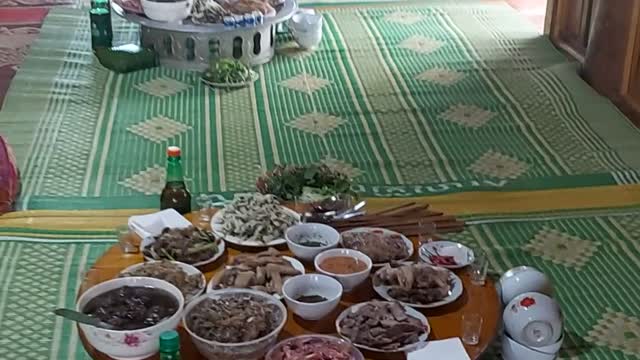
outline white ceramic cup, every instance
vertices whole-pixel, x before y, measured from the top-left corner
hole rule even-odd
[[[289,227],[285,232],[285,238],[290,251],[298,258],[304,261],[313,261],[316,256],[323,251],[337,247],[340,239],[340,234],[333,228],[327,225],[318,223],[301,223]],[[300,244],[299,241],[304,235],[316,234],[325,245],[317,247],[305,246]]]
[[[318,47],[322,39],[322,35],[323,19],[322,15],[299,12],[292,17],[289,23],[289,26],[293,35],[294,39],[302,48],[312,50]]]
[[[362,252],[350,249],[332,249],[330,250],[326,250],[315,257],[314,264],[316,271],[322,274],[330,276],[338,280],[342,284],[344,292],[349,292],[366,280],[370,274],[373,264],[371,259]],[[347,274],[337,274],[326,271],[320,266],[325,259],[332,257],[336,257],[341,256],[352,257],[362,262],[366,265],[366,269],[359,272]]]
[[[288,307],[293,313],[306,320],[318,320],[324,317],[333,311],[339,304],[343,291],[342,285],[335,278],[320,274],[307,274],[293,277],[287,280],[284,284],[282,290],[283,296]],[[314,303],[305,303],[297,300],[300,296],[318,295],[323,297],[327,300]]]

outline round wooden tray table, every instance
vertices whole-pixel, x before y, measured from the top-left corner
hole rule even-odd
[[[471,359],[477,359],[487,348],[495,338],[501,317],[501,308],[494,282],[488,278],[484,286],[472,285],[465,269],[456,272],[464,282],[464,293],[458,300],[451,304],[441,307],[422,311],[428,318],[431,328],[430,340],[436,340],[454,337],[461,337],[461,318],[463,313],[481,313],[483,318],[482,331],[479,344],[475,346],[464,345]],[[279,339],[305,334],[319,333],[326,334],[336,334],[335,321],[340,312],[353,304],[378,298],[373,290],[371,282],[367,281],[352,292],[344,294],[340,306],[331,314],[321,321],[306,321],[296,316],[289,310],[286,326],[281,334]],[[120,271],[129,266],[143,261],[142,254],[124,254],[117,243],[107,251],[93,266],[86,274],[79,291],[79,295],[87,289],[94,285],[117,277]],[[181,349],[181,356],[183,360],[200,360],[205,358],[199,354],[184,330],[180,327]],[[202,269],[208,281],[216,271],[220,270],[227,259],[242,252],[227,245],[227,254],[214,263]],[[376,359],[405,359],[405,355],[400,353],[394,355],[363,352],[366,358],[371,360]],[[88,353],[96,360],[105,360],[110,358],[91,347],[79,331],[84,346]],[[313,264],[306,264],[307,272],[313,272]],[[278,249],[292,256],[285,247]],[[157,355],[149,359],[158,359]]]

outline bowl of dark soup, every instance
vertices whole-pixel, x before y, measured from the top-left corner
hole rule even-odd
[[[326,250],[335,248],[338,246],[340,235],[335,229],[327,225],[318,223],[301,223],[289,227],[285,232],[285,238],[291,252],[298,258],[304,261],[312,262],[318,254]]]
[[[341,283],[332,277],[320,274],[307,274],[293,277],[289,279],[284,283],[282,291],[287,306],[293,313],[306,320],[318,320],[325,317],[337,307],[340,301],[343,291]]]
[[[114,331],[83,324],[78,325],[90,344],[99,351],[115,359],[132,360],[146,358],[158,352],[160,334],[165,331],[174,329],[178,326],[184,305],[184,297],[179,289],[166,281],[147,277],[127,277],[110,280],[91,287],[81,295],[76,304],[76,310],[97,318],[115,327]]]

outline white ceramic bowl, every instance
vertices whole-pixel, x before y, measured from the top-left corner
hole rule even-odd
[[[560,350],[562,346],[564,339],[564,333],[563,333],[558,341],[552,344],[547,346],[537,347],[529,347],[532,349],[539,352],[550,354],[557,354]]]
[[[502,355],[504,360],[553,360],[558,356],[554,352],[553,354],[541,352],[527,347],[517,342],[511,338],[505,333],[502,338]]]
[[[136,330],[110,330],[98,328],[89,325],[79,324],[80,328],[91,345],[99,351],[115,359],[132,360],[145,359],[159,351],[159,335],[166,331],[176,329],[180,321],[184,304],[184,297],[178,288],[165,281],[147,277],[126,277],[118,278],[101,283],[90,288],[81,295],[76,304],[76,310],[81,312],[90,300],[103,293],[125,286],[134,286],[151,287],[167,291],[176,298],[179,304],[178,311],[170,317],[153,326]]]
[[[563,332],[563,317],[558,303],[553,299],[544,294],[536,293],[525,293],[516,297],[508,304],[503,313],[503,319],[506,331],[512,338],[521,344],[530,347],[542,347],[554,344],[559,340]]]
[[[338,280],[342,284],[344,292],[349,292],[366,280],[370,273],[373,265],[371,259],[362,252],[350,249],[329,249],[317,255],[314,260],[314,266],[316,271],[322,274],[330,276]],[[366,269],[357,273],[347,274],[337,274],[326,271],[319,266],[325,259],[337,256],[346,256],[355,258],[365,263]]]
[[[203,273],[199,270],[193,266],[188,264],[176,261],[169,261],[176,265],[184,271],[188,275],[199,275],[200,279],[200,286],[198,290],[195,290],[191,293],[187,294],[183,294],[185,298],[185,304],[189,303],[193,299],[204,291],[206,287],[206,279]],[[120,276],[123,276],[124,274],[132,272],[148,264],[156,262],[161,262],[161,260],[152,260],[132,265],[126,268],[120,272]]]
[[[281,301],[266,293],[259,291],[247,289],[223,289],[205,293],[192,301],[185,309],[183,317],[183,326],[191,338],[199,352],[205,357],[210,360],[256,360],[261,359],[276,342],[279,334],[283,329],[287,319],[287,310]],[[208,298],[214,299],[234,294],[245,295],[250,295],[265,299],[266,302],[276,305],[280,310],[282,317],[278,326],[271,332],[265,336],[254,340],[240,343],[222,343],[205,339],[197,335],[188,327],[186,319],[189,313],[202,301]]]
[[[318,320],[324,317],[333,311],[339,304],[343,291],[341,283],[333,278],[325,275],[317,274],[308,274],[293,277],[287,280],[283,286],[282,293],[288,308],[294,313],[304,319],[309,320]],[[318,295],[328,299],[324,301],[315,303],[306,303],[295,300],[304,295]]]
[[[338,246],[340,235],[337,230],[327,225],[318,223],[301,223],[289,227],[285,232],[285,238],[290,251],[298,258],[304,261],[313,261],[316,255],[326,250],[335,248]],[[321,241],[327,245],[317,247],[306,246],[298,243],[299,240],[304,236],[308,236],[316,234],[318,238],[317,241]]]
[[[535,292],[544,294],[549,296],[553,296],[553,289],[552,284],[548,277],[543,273],[535,268],[527,266],[520,266],[509,270],[503,274],[499,281],[498,286],[503,306],[504,305],[508,304],[512,299],[521,294],[528,292]]]
[[[178,22],[190,16],[191,11],[193,4],[193,0],[188,0],[172,2],[161,2],[145,0],[141,0],[141,4],[145,15],[149,18],[153,20],[167,22]]]

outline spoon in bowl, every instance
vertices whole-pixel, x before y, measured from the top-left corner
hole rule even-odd
[[[70,309],[62,308],[58,308],[53,311],[54,314],[65,318],[70,320],[104,329],[111,330],[116,330],[116,327],[110,324],[103,322],[98,319],[77,311]]]

